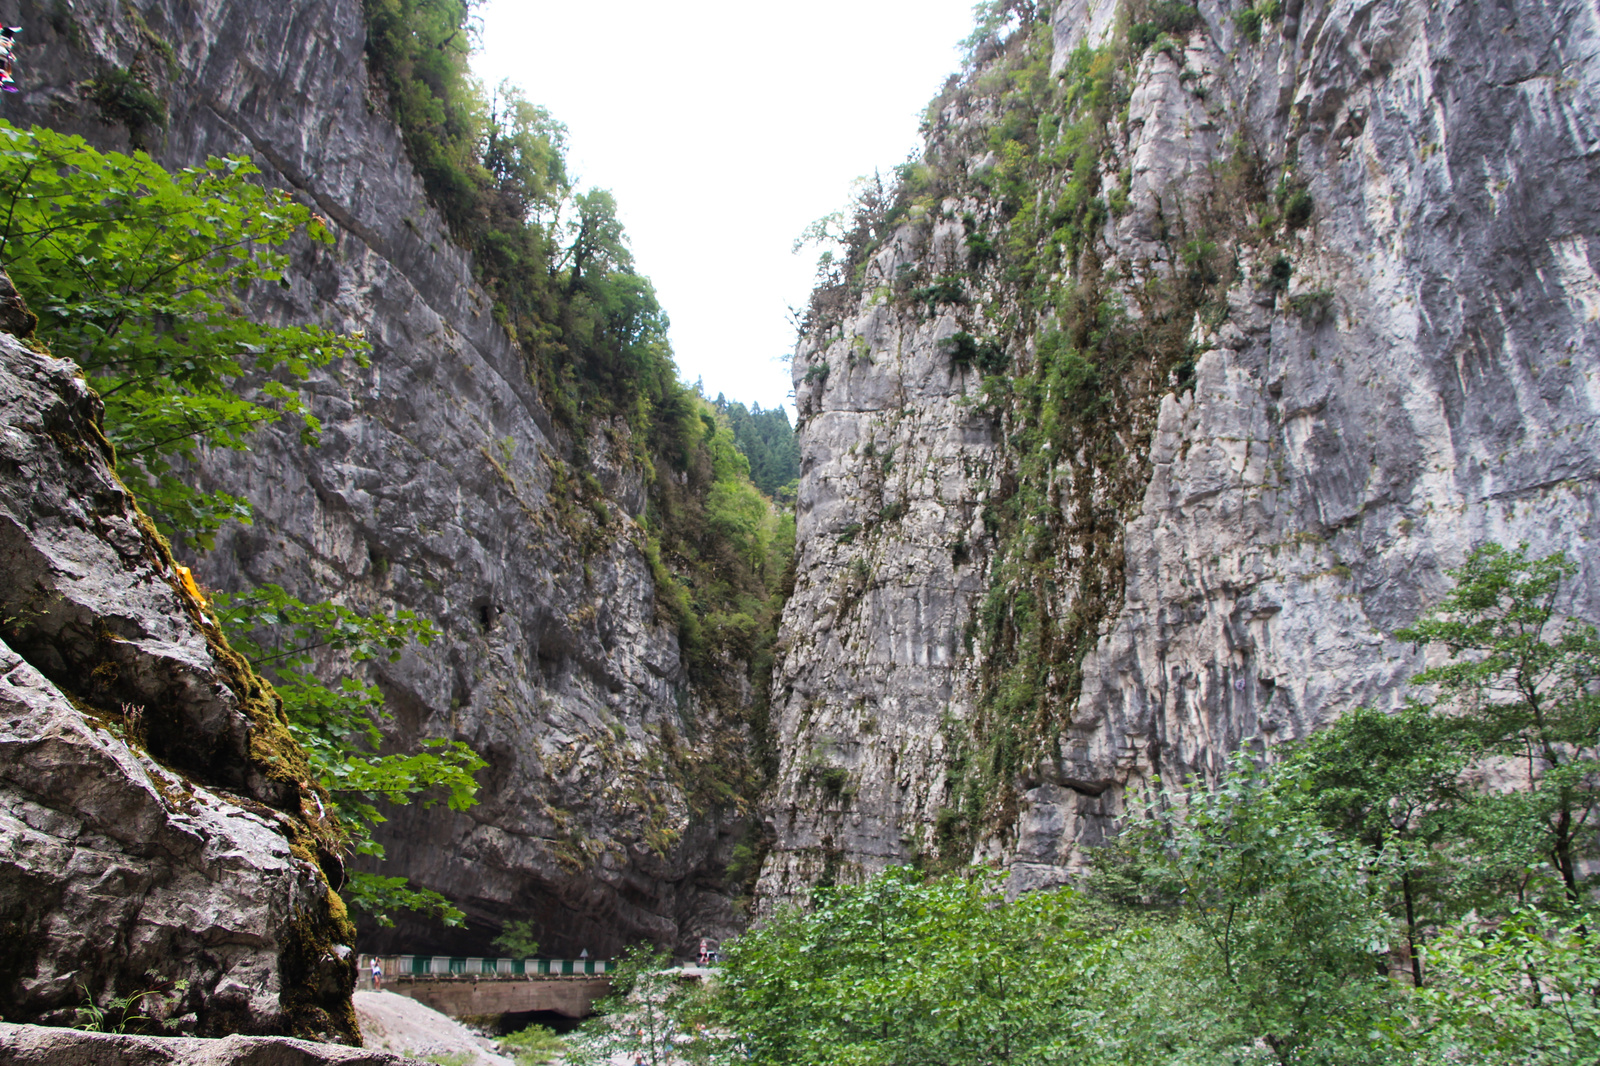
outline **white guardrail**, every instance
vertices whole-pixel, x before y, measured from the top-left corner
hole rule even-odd
[[[611,960],[591,959],[496,958],[423,955],[395,955],[381,956],[361,955],[358,960],[363,984],[370,980],[372,964],[376,957],[384,978],[426,976],[475,975],[492,976],[572,976],[605,975],[616,971],[617,963]]]

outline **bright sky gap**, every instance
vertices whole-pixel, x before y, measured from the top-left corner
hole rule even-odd
[[[816,251],[790,252],[806,224],[845,205],[853,179],[877,169],[886,174],[919,145],[918,126],[924,107],[958,63],[957,43],[972,30],[972,0],[814,0],[805,4],[754,5],[723,0],[669,3],[622,0],[604,6],[492,0],[483,8],[484,30],[474,69],[489,88],[508,78],[569,128],[569,169],[582,185],[612,189],[640,270],[652,279],[671,321],[671,337],[683,379],[703,380],[705,392],[767,407],[792,403],[785,359],[795,344],[789,308],[804,308],[814,271]]]

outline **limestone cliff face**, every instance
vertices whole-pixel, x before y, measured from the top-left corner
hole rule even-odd
[[[149,992],[137,1009],[176,1030],[205,1034],[286,1033],[347,1042],[359,1038],[349,996],[354,985],[353,928],[328,881],[342,876],[323,806],[271,694],[227,646],[111,468],[98,421],[100,406],[70,363],[32,350],[10,333],[0,333],[0,702],[0,1009],[8,1019],[70,1026],[83,1005]]]
[[[1600,159],[1600,18],[1591,4],[1291,0],[1251,38],[1243,3],[1199,2],[1197,18],[1130,47],[1127,34],[1154,6],[1064,0],[1009,40],[986,47],[932,120],[928,159],[949,178],[872,251],[859,290],[803,339],[794,365],[803,444],[797,589],[786,610],[775,693],[784,764],[769,816],[777,842],[762,885],[772,894],[945,851],[1005,863],[1017,888],[1062,882],[1113,824],[1127,791],[1150,781],[1216,774],[1230,750],[1300,737],[1352,705],[1394,706],[1421,659],[1387,635],[1442,593],[1446,570],[1485,539],[1570,553],[1584,567],[1568,610],[1600,618],[1600,573],[1589,545],[1600,530],[1600,205],[1593,196]],[[1093,166],[1068,163],[1017,196],[1005,140],[1015,138],[1041,157],[1058,148],[1080,108],[1037,123],[1041,148],[1003,124],[1018,104],[1003,70],[1020,69],[1029,48],[1048,48],[1056,102],[1092,80],[1095,60],[1122,65],[1121,95],[1095,127]],[[1030,304],[1013,258],[991,256],[1035,202],[1054,215],[1056,245],[1080,241]],[[1058,329],[1077,353],[1119,351],[1115,379],[1100,378],[1094,415],[1067,380]],[[1016,385],[985,394],[976,368],[986,336]],[[906,289],[905,277],[961,279],[961,293]],[[1075,215],[1066,209],[1075,175],[1101,198]],[[1006,701],[1026,681],[1036,716]],[[1017,769],[985,779],[977,755]],[[1008,764],[1007,735],[1026,750]]]
[[[80,86],[109,64],[150,70],[171,114],[166,131],[144,131],[153,154],[169,167],[240,151],[331,221],[338,243],[300,251],[292,288],[256,297],[258,310],[276,318],[365,330],[375,349],[370,369],[343,367],[315,380],[315,410],[326,426],[319,449],[303,448],[293,428],[264,433],[250,454],[208,457],[205,475],[256,503],[256,524],[236,530],[196,564],[203,581],[221,588],[268,581],[363,608],[409,607],[440,625],[444,639],[376,672],[396,716],[391,731],[399,748],[433,736],[465,741],[489,761],[478,806],[460,815],[441,808],[396,810],[382,833],[394,869],[466,908],[473,934],[445,944],[430,926],[398,929],[380,948],[488,950],[488,938],[507,917],[532,917],[546,951],[607,953],[640,935],[678,944],[731,927],[734,913],[721,876],[739,826],[737,815],[693,814],[658,738],[708,736],[719,724],[691,690],[673,626],[658,617],[652,576],[640,549],[645,489],[623,427],[595,427],[585,471],[568,465],[572,442],[552,427],[522,357],[495,322],[466,260],[427,201],[365,66],[361,0],[74,1],[23,5],[22,91],[8,118],[74,130],[101,144],[127,145],[127,132],[100,122]]]

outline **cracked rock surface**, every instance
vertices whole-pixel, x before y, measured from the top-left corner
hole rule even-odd
[[[219,647],[121,483],[111,473],[96,422],[100,407],[70,363],[33,351],[11,334],[0,334],[0,762],[0,1009],[8,1019],[72,1024],[80,1007],[149,991],[143,1006],[181,1032],[287,1033],[353,1040],[351,929],[317,859],[318,799],[309,786],[268,761],[262,745],[282,733]]]
[[[1142,451],[1148,482],[1117,529],[1122,591],[1082,662],[1082,688],[1056,747],[1033,750],[1013,818],[983,834],[974,856],[1009,868],[1013,890],[1065,882],[1115,823],[1127,794],[1151,781],[1214,777],[1240,745],[1265,748],[1308,733],[1353,705],[1396,706],[1423,657],[1388,636],[1443,594],[1449,569],[1485,540],[1567,553],[1582,565],[1567,611],[1600,618],[1600,384],[1600,21],[1592,4],[1559,0],[1508,5],[1410,0],[1304,0],[1250,43],[1232,20],[1240,4],[1201,0],[1202,26],[1177,45],[1138,60],[1128,110],[1108,136],[1107,184],[1126,174],[1129,204],[1097,233],[1099,255],[1125,278],[1173,268],[1161,221],[1204,202],[1216,162],[1242,143],[1276,167],[1291,159],[1315,206],[1308,223],[1286,239],[1293,277],[1280,295],[1261,285],[1270,263],[1242,260],[1221,327],[1195,326],[1193,379],[1159,397]],[[1012,463],[1004,433],[982,417],[975,375],[955,370],[939,345],[957,329],[953,317],[896,310],[873,291],[907,268],[929,278],[966,263],[958,215],[986,207],[973,198],[944,206],[943,222],[905,226],[875,254],[862,299],[830,334],[805,338],[794,362],[802,445],[797,590],[785,613],[774,711],[784,763],[766,816],[777,839],[762,889],[780,899],[823,877],[856,876],[927,854],[950,795],[950,737],[963,734],[981,697],[982,642],[965,641],[998,548],[975,518]],[[1116,30],[1112,0],[1061,0],[1053,16],[1056,72],[1080,43],[1099,44]],[[1077,571],[1064,559],[1049,562],[1065,615]],[[1005,302],[1005,285],[989,276],[972,300]]]

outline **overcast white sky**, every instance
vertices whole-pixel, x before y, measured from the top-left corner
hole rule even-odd
[[[791,381],[780,361],[794,346],[786,308],[806,304],[817,253],[791,254],[791,244],[808,223],[844,205],[853,178],[900,163],[917,144],[921,110],[958,64],[957,43],[971,31],[973,0],[807,0],[761,4],[728,0],[611,0],[607,3],[490,0],[484,10],[483,47],[473,66],[490,88],[507,77],[569,127],[569,169],[583,184],[613,190],[641,272],[651,277],[670,320],[677,361],[685,381],[703,378],[705,391],[769,408],[790,402]]]

